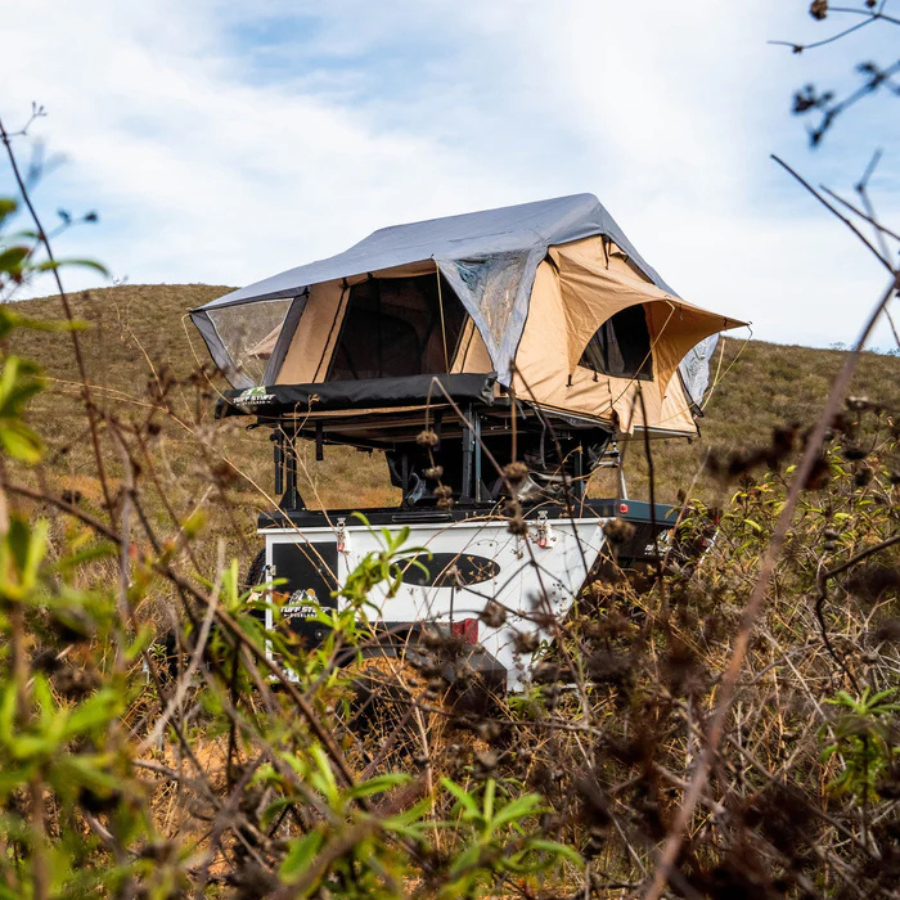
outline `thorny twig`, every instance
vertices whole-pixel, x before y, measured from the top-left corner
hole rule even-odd
[[[827,399],[807,440],[806,448],[791,480],[789,490],[761,564],[758,576],[743,613],[729,661],[720,683],[715,710],[711,718],[707,738],[696,769],[663,846],[652,882],[645,894],[645,900],[658,900],[671,874],[684,840],[685,831],[705,788],[711,767],[724,733],[725,723],[744,663],[753,629],[766,598],[775,568],[791,526],[800,496],[820,455],[827,431],[848,388],[861,353],[878,320],[890,300],[900,288],[900,270],[895,269],[848,220],[823,199],[818,192],[777,157],[773,157],[825,206],[854,232],[891,273],[890,282],[869,316],[853,349],[846,355],[843,366],[833,382]]]
[[[900,72],[900,61],[883,69],[872,62],[860,63],[856,69],[868,79],[855,91],[843,99],[835,102],[833,92],[829,91],[819,94],[811,84],[794,94],[794,114],[802,114],[815,110],[820,110],[821,118],[818,126],[809,130],[811,144],[816,147],[839,115],[868,95],[885,86],[894,94],[900,96],[900,86],[893,82],[893,77]],[[877,5],[873,0],[865,3],[865,8],[853,7],[831,7],[826,0],[812,0],[809,13],[817,20],[825,20],[830,13],[862,16],[864,20],[855,23],[821,40],[805,44],[797,42],[779,40],[769,41],[770,44],[790,47],[795,54],[833,44],[862,29],[880,22],[893,25],[900,25],[900,19],[884,12],[888,0],[882,0]]]
[[[51,270],[68,324],[74,326],[75,320],[67,293],[63,287],[58,265],[54,255],[50,241],[33,204],[28,190],[20,171],[12,143],[13,136],[8,133],[0,119],[0,140],[4,145],[18,189],[37,230],[38,239],[44,248],[51,266]],[[101,485],[107,510],[112,522],[116,519],[115,511],[111,496],[99,439],[100,420],[88,379],[86,366],[77,330],[73,326],[70,333],[76,363],[81,381],[82,398],[87,413],[97,472]],[[33,115],[31,122],[37,116]]]

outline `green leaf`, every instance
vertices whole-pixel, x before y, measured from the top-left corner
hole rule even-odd
[[[124,698],[120,692],[110,687],[101,690],[79,705],[70,716],[65,731],[65,736],[69,738],[81,734],[89,733],[99,726],[105,726],[119,715],[123,705]]]
[[[825,747],[820,754],[819,761],[823,763],[828,761],[828,759],[838,751],[838,745],[835,743]]]
[[[26,260],[30,252],[28,247],[24,246],[14,246],[0,252],[0,272],[17,273],[21,270],[23,262]]]
[[[441,782],[445,789],[449,791],[459,802],[464,809],[474,815],[480,815],[480,811],[473,797],[463,788],[448,778],[442,778]]]
[[[109,797],[123,786],[120,778],[108,771],[109,761],[108,757],[97,754],[88,756],[72,754],[67,754],[60,759],[56,766],[56,776],[64,782],[66,788],[70,790],[74,787],[86,787],[102,797]]]
[[[13,791],[19,789],[28,783],[35,767],[37,763],[33,762],[25,765],[19,768],[8,767],[0,768],[0,797],[5,797]]]
[[[310,748],[310,753],[316,765],[316,769],[310,775],[310,780],[328,800],[330,805],[336,806],[339,798],[339,789],[326,752],[319,744],[313,744]]]
[[[70,258],[52,261],[48,260],[41,263],[34,268],[38,271],[47,271],[65,267],[76,266],[90,268],[98,272],[108,278],[110,274],[106,267],[97,261],[83,258]]]
[[[2,224],[5,219],[16,212],[18,205],[14,199],[9,197],[0,197],[0,224]]]
[[[542,802],[540,796],[533,794],[529,794],[520,797],[504,806],[492,820],[492,827],[497,828],[510,822],[522,819],[530,815],[534,815],[542,809]]]
[[[40,460],[43,450],[43,445],[38,435],[31,428],[16,420],[0,420],[0,443],[8,455],[29,464],[35,464]]]
[[[484,796],[484,817],[489,821],[493,819],[494,804],[494,800],[496,789],[496,781],[492,778],[488,778],[485,785]]]
[[[289,884],[296,883],[307,870],[324,843],[324,834],[316,829],[298,840],[292,842],[291,847],[284,859],[280,868],[280,877]]]
[[[382,793],[392,788],[408,783],[412,780],[410,776],[404,773],[387,773],[357,785],[346,793],[347,799],[357,799],[371,796],[378,793]]]
[[[573,848],[564,844],[544,839],[535,839],[529,842],[531,849],[537,850],[549,853],[556,856],[565,858],[580,868],[584,866],[584,861],[580,854]]]
[[[431,797],[426,797],[410,808],[400,813],[382,820],[381,827],[385,830],[412,837],[418,835],[418,829],[414,827],[432,807],[432,801]],[[441,827],[448,823],[433,822],[428,824],[428,828]]]

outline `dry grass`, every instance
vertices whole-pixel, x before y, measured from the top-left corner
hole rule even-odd
[[[805,428],[821,404],[843,357],[841,352],[728,338],[725,343],[720,378],[701,424],[702,437],[692,443],[682,440],[653,442],[657,499],[673,503],[680,488],[685,490],[709,453],[724,455],[746,446],[767,444],[773,429],[793,422]],[[186,285],[144,285],[94,290],[74,298],[75,314],[91,325],[83,336],[90,377],[100,396],[126,421],[141,421],[158,379],[187,380],[200,364],[212,368],[202,341],[184,314],[228,291],[226,286]],[[17,331],[12,349],[39,361],[45,367],[52,388],[32,405],[31,414],[55,449],[70,447],[59,472],[95,503],[98,490],[85,435],[75,364],[67,334]],[[396,503],[397,493],[389,484],[386,467],[378,454],[368,455],[341,448],[328,448],[325,461],[317,464],[307,451],[300,467],[306,476],[301,489],[309,507],[345,506],[349,490],[360,508]],[[232,421],[217,432],[217,447],[254,483],[270,490],[270,454],[263,435],[246,431]],[[870,395],[889,406],[900,405],[900,358],[866,353],[862,360],[851,391],[858,395]],[[189,480],[194,441],[187,427],[183,435],[168,432],[159,454],[173,480]],[[214,397],[199,398],[181,384],[168,396],[171,407],[184,423],[210,423]],[[635,496],[647,495],[646,462],[642,443],[635,442],[627,449],[630,492]],[[42,320],[61,317],[57,298],[21,302],[16,309]],[[723,501],[714,480],[700,476],[695,493],[708,503]],[[258,506],[258,493],[251,484],[238,499],[251,508]],[[214,380],[212,389],[222,389],[223,382]],[[598,492],[609,488],[598,483]]]

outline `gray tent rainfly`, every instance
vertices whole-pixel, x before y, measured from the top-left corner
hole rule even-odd
[[[374,376],[439,374],[434,353],[414,371],[390,372],[381,365],[354,366],[346,321],[356,315],[359,340],[365,342],[364,316],[383,309],[382,300],[397,309],[409,308],[411,292],[435,292],[444,340],[441,372],[493,371],[499,383],[547,407],[620,422],[635,379],[656,380],[658,388],[650,418],[677,433],[692,432],[692,422],[678,409],[700,399],[707,377],[712,335],[741,323],[684,303],[637,251],[595,196],[582,194],[381,229],[341,254],[280,273],[220,298],[190,313],[216,362],[237,390],[277,384],[318,383],[342,377],[361,378],[360,368]],[[644,309],[639,321],[631,320],[647,342],[644,365],[628,371],[622,316],[630,306]],[[528,322],[534,330],[559,333],[544,349],[555,368],[526,347]],[[474,327],[476,348],[462,321],[445,321],[445,306],[450,299]],[[436,340],[434,320],[425,334],[419,333],[419,345]],[[675,372],[681,372],[677,389],[668,387]],[[619,334],[609,325],[619,313]],[[352,297],[367,290],[372,285],[369,299]],[[414,346],[398,338],[394,348]],[[602,375],[605,401],[596,385]],[[448,350],[448,332],[458,345]],[[457,346],[467,345],[460,359]]]

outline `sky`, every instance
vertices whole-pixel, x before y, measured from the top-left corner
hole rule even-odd
[[[806,0],[612,2],[608,0],[495,0],[488,4],[471,0],[328,0],[155,0],[151,2],[6,0],[0,71],[0,116],[10,131],[26,121],[34,100],[48,111],[15,146],[26,160],[39,142],[49,162],[34,199],[49,222],[59,209],[99,212],[99,224],[71,229],[58,239],[58,255],[102,259],[116,282],[246,284],[312,260],[338,253],[381,226],[576,193],[595,193],[642,254],[686,300],[752,322],[754,338],[816,346],[852,342],[887,280],[878,261],[769,157],[776,152],[814,184],[824,183],[848,197],[875,149],[885,152],[870,188],[881,217],[898,228],[900,216],[900,97],[869,98],[843,115],[818,149],[810,149],[805,121],[790,114],[792,91],[809,82],[844,94],[860,83],[853,66],[866,58],[886,65],[899,59],[900,27],[877,23],[830,45],[798,55],[768,40],[807,42],[833,33],[845,20],[813,21]],[[106,284],[93,272],[65,272],[70,289]],[[870,343],[888,350],[894,342],[885,325]],[[0,165],[0,192],[10,190],[8,171]]]

